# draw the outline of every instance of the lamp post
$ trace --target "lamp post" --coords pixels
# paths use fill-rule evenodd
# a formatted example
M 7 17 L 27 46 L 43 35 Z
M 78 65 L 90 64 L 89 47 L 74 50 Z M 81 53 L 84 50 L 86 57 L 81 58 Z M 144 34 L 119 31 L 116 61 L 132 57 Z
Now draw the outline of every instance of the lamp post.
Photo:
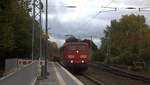
M 38 5 L 40 5 L 39 10 L 40 8 L 40 17 L 39 21 L 40 27 L 40 60 L 42 57 L 42 19 L 41 14 L 43 9 L 43 5 L 41 1 L 42 0 L 40 0 L 40 4 Z
M 32 61 L 34 59 L 35 49 L 34 49 L 35 44 L 34 43 L 35 42 L 34 36 L 35 37 L 35 24 L 36 22 L 35 21 L 37 20 L 37 18 L 39 18 L 39 28 L 40 28 L 40 36 L 42 35 L 41 29 L 42 30 L 42 26 L 41 26 L 41 13 L 43 8 L 43 4 L 42 3 L 41 0 L 33 0 L 33 4 L 32 5 L 33 5 L 33 18 L 32 18 Z M 41 42 L 41 39 L 40 39 L 40 42 Z M 41 46 L 40 46 L 41 49 Z M 40 53 L 41 56 L 41 53 Z M 38 16 L 38 17 L 37 17 Z M 40 37 L 41 38 L 41 37 Z
M 46 44 L 45 42 L 46 46 L 46 50 L 45 61 L 45 77 L 46 79 L 47 71 L 47 63 L 48 51 L 48 37 L 46 37 Z M 45 28 L 46 36 L 48 36 L 48 0 L 46 0 L 46 20 L 45 27 L 46 29 Z
M 109 55 L 110 57 L 111 47 L 111 30 L 112 29 L 108 30 L 107 42 L 106 40 L 107 44 L 107 53 L 106 56 L 107 54 L 107 59 L 106 63 L 109 64 L 110 64 L 110 59 Z
M 34 34 L 35 22 L 35 0 L 33 0 L 33 14 L 32 27 L 32 60 L 33 62 L 34 52 Z
M 46 0 L 46 21 L 45 26 L 46 30 L 45 28 L 46 35 L 45 33 L 46 38 L 46 42 L 45 45 L 46 43 L 45 47 L 47 48 L 45 48 L 46 52 L 44 53 L 46 53 L 45 58 L 45 70 L 44 75 L 45 73 L 45 77 L 46 79 L 47 71 L 47 64 L 48 50 L 48 0 Z M 67 8 L 76 8 L 76 6 L 67 6 Z
M 106 52 L 107 50 L 106 55 L 106 63 L 109 64 L 110 64 L 110 60 L 111 46 L 111 30 L 112 29 L 108 30 L 108 35 L 106 39 Z M 99 13 L 105 12 L 114 11 L 115 11 L 116 13 L 117 9 L 116 7 L 101 7 L 104 8 L 108 8 L 112 10 L 99 11 Z

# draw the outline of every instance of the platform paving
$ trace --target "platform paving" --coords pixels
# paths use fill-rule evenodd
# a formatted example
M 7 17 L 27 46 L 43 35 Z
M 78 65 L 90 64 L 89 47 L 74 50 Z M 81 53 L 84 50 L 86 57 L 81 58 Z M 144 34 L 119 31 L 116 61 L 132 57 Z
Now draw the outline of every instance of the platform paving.
M 47 79 L 41 80 L 39 81 L 39 85 L 84 85 L 82 82 L 75 77 L 68 71 L 63 67 L 56 62 L 49 62 L 48 65 L 48 70 L 49 76 L 48 74 Z

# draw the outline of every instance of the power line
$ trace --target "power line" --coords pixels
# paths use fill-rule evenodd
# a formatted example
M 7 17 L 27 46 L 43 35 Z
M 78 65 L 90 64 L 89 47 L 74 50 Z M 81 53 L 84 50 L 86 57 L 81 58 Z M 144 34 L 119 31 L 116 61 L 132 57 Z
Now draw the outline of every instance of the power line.
M 114 1 L 116 0 L 111 0 L 111 2 L 106 5 L 106 7 L 110 6 L 113 2 Z
M 108 7 L 116 0 L 111 0 L 110 3 L 109 3 L 106 5 L 104 6 L 100 6 L 103 8 L 104 7 Z M 99 0 L 101 1 L 102 1 L 103 0 Z M 102 3 L 103 2 L 101 2 L 101 3 Z

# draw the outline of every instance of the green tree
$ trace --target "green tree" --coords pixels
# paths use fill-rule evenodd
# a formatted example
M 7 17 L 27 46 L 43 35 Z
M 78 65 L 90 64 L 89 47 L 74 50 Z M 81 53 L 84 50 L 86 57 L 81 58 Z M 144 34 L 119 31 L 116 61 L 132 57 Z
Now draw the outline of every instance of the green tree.
M 59 56 L 59 50 L 57 46 L 56 42 L 48 41 L 48 52 L 50 57 L 52 57 L 50 55 L 54 55 L 52 54 Z
M 117 62 L 121 61 L 121 63 L 126 64 L 132 64 L 134 60 L 135 61 L 139 59 L 143 59 L 145 56 L 139 55 L 140 49 L 142 53 L 140 54 L 144 53 L 144 49 L 150 46 L 150 44 L 146 42 L 149 42 L 148 38 L 150 38 L 149 34 L 148 36 L 149 26 L 144 22 L 146 21 L 144 16 L 137 15 L 137 16 L 133 14 L 130 15 L 126 15 L 122 16 L 122 17 L 119 21 L 115 20 L 112 20 L 110 26 L 107 26 L 106 30 L 104 31 L 105 35 L 101 40 L 102 40 L 101 48 L 102 52 L 103 50 L 106 54 L 108 49 L 108 44 L 110 47 L 110 57 L 112 60 L 113 61 Z
M 32 35 L 32 17 L 30 13 L 31 11 L 31 0 L 0 0 L 0 72 L 4 69 L 5 59 L 8 58 L 30 58 L 31 60 Z M 39 37 L 39 26 L 37 21 L 36 20 L 35 29 L 35 44 L 34 48 L 35 54 L 33 55 L 38 56 L 39 56 Z
M 81 41 L 74 36 L 72 36 L 68 38 L 67 37 L 66 42 L 77 42 Z
M 13 57 L 11 58 L 16 57 L 25 58 L 29 58 L 31 55 L 32 31 L 32 16 L 30 16 L 29 9 L 31 9 L 31 0 L 1 0 L 0 3 L 1 4 L 0 7 L 0 28 L 1 26 L 0 32 L 1 36 L 0 37 L 0 51 L 1 51 L 0 55 L 2 56 Z M 35 52 L 35 56 L 36 54 L 36 57 L 39 52 L 39 31 L 38 22 L 36 22 L 35 26 L 35 48 L 34 46 Z

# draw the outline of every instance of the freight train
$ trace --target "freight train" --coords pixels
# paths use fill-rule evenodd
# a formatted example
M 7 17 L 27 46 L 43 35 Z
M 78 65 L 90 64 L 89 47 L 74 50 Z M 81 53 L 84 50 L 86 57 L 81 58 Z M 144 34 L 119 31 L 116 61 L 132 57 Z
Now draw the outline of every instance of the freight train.
M 68 42 L 64 44 L 60 49 L 60 63 L 68 69 L 74 72 L 83 72 L 87 70 L 88 68 L 88 64 L 87 66 L 88 62 L 88 44 L 83 42 Z
M 52 54 L 50 54 L 50 60 L 54 61 L 55 62 L 59 62 L 60 58 L 59 56 L 54 53 Z

